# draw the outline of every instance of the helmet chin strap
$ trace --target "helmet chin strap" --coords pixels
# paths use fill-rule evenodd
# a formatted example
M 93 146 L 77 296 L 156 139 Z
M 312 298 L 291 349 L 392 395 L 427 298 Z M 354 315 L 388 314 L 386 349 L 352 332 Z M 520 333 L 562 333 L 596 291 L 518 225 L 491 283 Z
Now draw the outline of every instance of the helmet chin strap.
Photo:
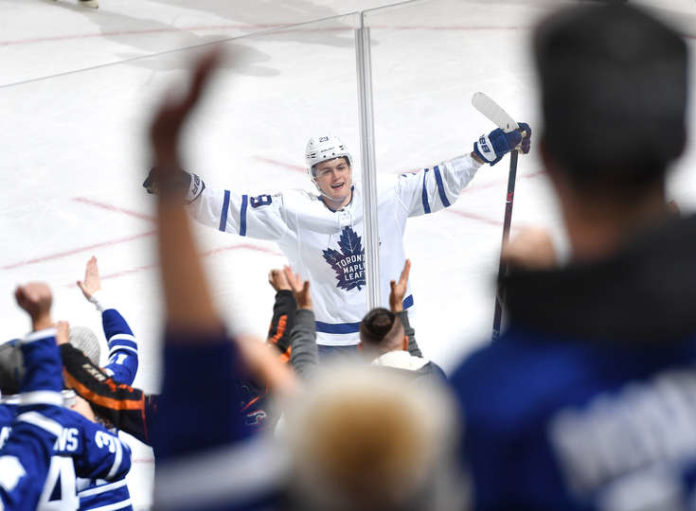
M 321 196 L 325 197 L 330 199 L 330 198 L 319 186 L 316 180 L 316 177 L 312 177 L 311 180 L 311 181 L 314 185 Z

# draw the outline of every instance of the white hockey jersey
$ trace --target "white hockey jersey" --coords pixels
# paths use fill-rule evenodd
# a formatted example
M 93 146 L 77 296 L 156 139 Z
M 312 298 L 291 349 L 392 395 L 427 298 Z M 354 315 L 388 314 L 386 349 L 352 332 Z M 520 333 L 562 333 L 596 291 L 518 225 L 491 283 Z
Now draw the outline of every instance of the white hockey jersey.
M 360 183 L 355 183 L 351 203 L 337 212 L 328 208 L 317 194 L 296 190 L 273 195 L 254 195 L 236 193 L 229 190 L 218 191 L 207 187 L 190 206 L 192 215 L 197 221 L 220 230 L 254 238 L 276 241 L 288 259 L 291 267 L 310 282 L 317 328 L 317 340 L 319 344 L 336 346 L 358 344 L 359 324 L 367 309 L 367 304 L 363 236 L 363 204 Z M 481 165 L 468 154 L 417 172 L 378 178 L 378 219 L 382 302 L 388 307 L 389 281 L 398 278 L 405 262 L 403 238 L 407 218 L 431 213 L 446 208 L 456 201 L 460 192 L 471 180 Z M 404 301 L 405 309 L 414 304 L 410 289 Z

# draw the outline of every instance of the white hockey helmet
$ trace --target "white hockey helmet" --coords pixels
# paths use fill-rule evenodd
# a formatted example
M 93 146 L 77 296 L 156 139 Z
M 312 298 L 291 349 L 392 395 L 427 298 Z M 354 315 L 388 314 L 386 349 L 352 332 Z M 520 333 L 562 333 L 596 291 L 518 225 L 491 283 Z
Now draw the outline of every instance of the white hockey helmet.
M 313 167 L 319 163 L 337 158 L 344 157 L 348 160 L 348 165 L 352 167 L 352 158 L 345 145 L 338 137 L 331 135 L 324 135 L 310 138 L 307 144 L 305 153 L 306 169 L 311 179 L 314 180 Z

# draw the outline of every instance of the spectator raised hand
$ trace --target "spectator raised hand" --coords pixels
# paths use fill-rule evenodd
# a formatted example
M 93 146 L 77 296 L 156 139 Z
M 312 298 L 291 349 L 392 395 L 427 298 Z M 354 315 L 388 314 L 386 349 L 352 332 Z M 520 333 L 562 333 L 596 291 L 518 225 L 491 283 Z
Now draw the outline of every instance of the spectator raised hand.
M 298 309 L 306 309 L 311 310 L 313 307 L 311 296 L 309 289 L 310 285 L 309 281 L 303 281 L 298 273 L 293 273 L 292 269 L 288 266 L 284 266 L 283 272 L 297 302 Z
M 268 278 L 269 284 L 273 287 L 275 291 L 287 290 L 291 291 L 292 289 L 288 281 L 288 279 L 284 271 L 279 269 L 272 269 L 269 273 Z
M 90 300 L 95 293 L 101 289 L 101 281 L 97 264 L 97 260 L 95 256 L 92 256 L 88 261 L 85 270 L 85 276 L 83 281 L 77 281 L 77 284 L 86 298 Z
M 407 291 L 408 278 L 410 273 L 411 263 L 409 259 L 406 260 L 398 281 L 392 280 L 390 282 L 391 291 L 389 299 L 390 308 L 392 312 L 399 312 L 403 311 L 403 301 Z
M 18 286 L 15 292 L 15 296 L 17 303 L 22 309 L 28 313 L 32 321 L 32 326 L 34 331 L 38 331 L 52 326 L 50 311 L 52 303 L 52 296 L 50 288 L 46 283 L 40 282 L 33 282 Z

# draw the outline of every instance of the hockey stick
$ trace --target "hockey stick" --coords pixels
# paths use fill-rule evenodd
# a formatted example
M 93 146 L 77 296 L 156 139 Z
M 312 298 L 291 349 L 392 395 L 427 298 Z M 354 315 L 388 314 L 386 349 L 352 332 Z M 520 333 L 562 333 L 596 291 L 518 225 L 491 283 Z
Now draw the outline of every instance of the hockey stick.
M 505 132 L 509 132 L 519 129 L 517 122 L 504 110 L 488 96 L 480 91 L 472 96 L 472 105 L 480 112 Z M 503 262 L 502 248 L 509 238 L 513 206 L 518 156 L 518 149 L 512 149 L 507 187 L 506 203 L 498 275 L 498 283 L 507 272 L 507 265 Z M 499 338 L 502 319 L 503 290 L 498 284 L 496 292 L 495 308 L 492 337 L 494 341 Z

